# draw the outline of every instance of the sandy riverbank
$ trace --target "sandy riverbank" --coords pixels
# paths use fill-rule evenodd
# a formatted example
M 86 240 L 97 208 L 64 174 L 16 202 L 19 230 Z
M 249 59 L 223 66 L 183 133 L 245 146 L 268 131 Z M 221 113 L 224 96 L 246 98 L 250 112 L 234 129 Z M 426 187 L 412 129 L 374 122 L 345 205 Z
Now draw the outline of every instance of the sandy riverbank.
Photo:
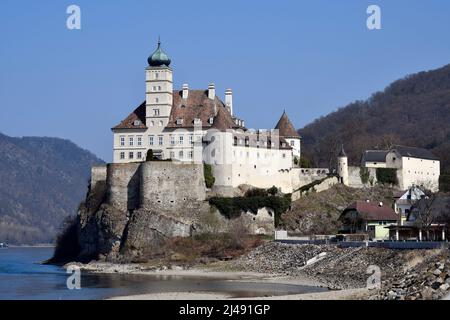
M 206 279 L 217 279 L 229 281 L 282 284 L 317 287 L 326 287 L 326 285 L 308 277 L 302 276 L 291 277 L 289 276 L 281 276 L 278 274 L 236 271 L 217 271 L 206 268 L 180 269 L 154 270 L 146 270 L 145 265 L 133 264 L 116 264 L 97 262 L 87 264 L 75 264 L 85 271 L 97 273 L 116 274 L 129 274 L 144 275 L 164 277 L 176 277 Z M 171 292 L 157 293 L 123 296 L 110 298 L 110 300 L 225 300 L 229 299 L 236 300 L 243 300 L 234 298 L 230 295 L 221 293 L 197 292 Z M 245 298 L 245 300 L 322 300 L 353 299 L 357 295 L 364 293 L 366 289 L 354 289 L 350 290 L 332 290 L 325 292 L 310 293 L 263 297 Z
M 120 297 L 115 297 L 107 300 L 354 300 L 363 297 L 368 293 L 367 289 L 364 288 L 360 289 L 353 289 L 334 291 L 321 292 L 313 293 L 297 294 L 266 297 L 243 298 L 236 299 L 228 295 L 222 294 L 199 292 L 175 292 L 137 295 L 124 296 Z

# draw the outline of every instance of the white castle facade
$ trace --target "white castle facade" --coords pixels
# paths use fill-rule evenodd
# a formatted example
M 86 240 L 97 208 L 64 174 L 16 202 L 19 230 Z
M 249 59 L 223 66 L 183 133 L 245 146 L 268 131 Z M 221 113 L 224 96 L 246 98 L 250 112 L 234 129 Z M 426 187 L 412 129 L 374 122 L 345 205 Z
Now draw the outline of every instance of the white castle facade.
M 210 84 L 207 89 L 192 90 L 185 83 L 179 91 L 173 89 L 173 71 L 170 67 L 171 61 L 158 43 L 157 49 L 148 59 L 148 65 L 145 70 L 146 78 L 146 100 L 118 125 L 112 128 L 114 137 L 113 160 L 114 164 L 142 162 L 151 156 L 159 160 L 169 160 L 176 164 L 194 163 L 211 165 L 215 179 L 215 189 L 226 195 L 232 195 L 234 189 L 242 185 L 264 188 L 275 186 L 285 193 L 291 193 L 306 185 L 318 180 L 324 180 L 322 184 L 312 186 L 316 191 L 325 189 L 338 182 L 354 188 L 368 187 L 377 183 L 376 172 L 377 168 L 396 168 L 399 189 L 404 190 L 414 185 L 423 186 L 435 192 L 439 189 L 440 160 L 425 149 L 398 146 L 388 151 L 366 151 L 361 166 L 349 166 L 343 147 L 339 155 L 336 176 L 329 176 L 329 169 L 310 169 L 300 168 L 301 146 L 301 138 L 284 111 L 274 129 L 264 130 L 250 130 L 245 127 L 245 122 L 236 116 L 232 90 L 227 88 L 223 102 L 217 95 L 214 84 Z M 367 181 L 363 179 L 361 168 L 366 168 L 370 177 Z
M 299 167 L 301 152 L 301 140 L 285 111 L 274 129 L 264 130 L 250 130 L 245 127 L 245 122 L 236 116 L 231 89 L 226 89 L 224 102 L 217 96 L 214 84 L 210 84 L 206 90 L 192 90 L 185 83 L 181 90 L 173 90 L 173 71 L 170 67 L 171 61 L 163 51 L 159 41 L 157 49 L 148 59 L 148 66 L 145 71 L 146 75 L 146 100 L 118 125 L 112 128 L 114 136 L 114 163 L 126 163 L 146 161 L 150 149 L 155 158 L 162 160 L 170 160 L 180 164 L 188 162 L 211 164 L 213 170 L 216 187 L 235 188 L 242 184 L 261 188 L 278 187 L 284 192 L 291 192 L 309 180 L 304 181 Z M 329 172 L 322 171 L 321 176 Z

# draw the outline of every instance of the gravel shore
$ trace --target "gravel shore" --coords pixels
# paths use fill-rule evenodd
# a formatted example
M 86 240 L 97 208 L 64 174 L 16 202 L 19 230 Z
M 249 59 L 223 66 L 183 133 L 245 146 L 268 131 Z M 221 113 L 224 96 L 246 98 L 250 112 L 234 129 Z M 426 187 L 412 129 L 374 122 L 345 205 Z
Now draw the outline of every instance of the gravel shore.
M 396 300 L 441 299 L 450 291 L 450 259 L 448 259 L 448 250 L 396 250 L 377 248 L 348 248 L 344 249 L 328 245 L 293 245 L 269 242 L 236 259 L 190 267 L 174 265 L 156 267 L 146 264 L 116 264 L 104 263 L 76 264 L 83 270 L 91 272 L 181 276 L 203 278 L 207 277 L 237 281 L 248 281 L 304 285 L 330 288 L 329 292 L 301 294 L 288 296 L 268 297 L 270 299 L 360 299 Z M 180 299 L 228 299 L 227 295 L 196 292 L 190 293 L 165 293 L 135 296 L 121 299 L 174 299 L 181 297 Z M 379 288 L 367 290 L 368 279 L 371 275 L 369 268 L 380 270 Z

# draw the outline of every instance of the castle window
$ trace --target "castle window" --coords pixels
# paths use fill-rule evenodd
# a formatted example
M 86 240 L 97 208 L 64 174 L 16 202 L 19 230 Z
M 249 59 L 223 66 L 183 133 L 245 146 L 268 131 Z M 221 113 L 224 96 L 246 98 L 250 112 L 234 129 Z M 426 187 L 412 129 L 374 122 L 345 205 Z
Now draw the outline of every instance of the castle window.
M 131 136 L 129 138 L 129 146 L 133 146 L 134 144 L 134 138 L 135 137 Z
M 194 124 L 201 124 L 201 120 L 199 118 L 195 118 L 194 120 Z
M 159 126 L 162 127 L 163 125 L 163 121 L 159 121 Z
M 179 151 L 179 159 L 182 159 L 184 156 L 183 151 Z
M 125 152 L 120 152 L 120 159 L 123 160 L 125 159 Z
M 179 144 L 182 145 L 184 144 L 184 137 L 185 136 L 181 135 L 179 137 Z
M 188 154 L 188 158 L 191 159 L 193 158 L 193 151 L 189 151 Z
M 237 146 L 238 144 L 238 138 L 236 137 L 234 137 L 234 146 Z
M 182 125 L 183 123 L 183 119 L 180 118 L 176 120 L 176 124 L 178 125 Z
M 129 159 L 133 159 L 134 157 L 134 153 L 133 152 L 129 152 Z
M 154 86 L 152 87 L 153 91 L 156 91 L 156 86 Z
M 154 121 L 151 121 L 150 123 L 150 127 L 153 127 L 154 125 Z
M 194 144 L 193 137 L 192 133 L 190 136 L 189 134 L 189 144 L 192 145 Z
M 154 116 L 159 116 L 160 114 L 160 110 L 158 109 L 154 109 Z
M 141 121 L 139 120 L 135 120 L 133 124 L 135 126 L 140 126 L 141 125 Z
M 138 159 L 142 159 L 142 152 L 137 152 L 137 157 Z
M 159 103 L 159 98 L 155 98 L 155 103 Z
M 175 145 L 175 137 L 172 135 L 170 135 L 170 145 L 173 145 L 171 146 Z
M 125 146 L 125 136 L 120 136 L 120 146 Z
M 154 144 L 154 136 L 149 136 L 149 146 L 153 146 Z
M 171 159 L 175 158 L 175 154 L 174 151 L 170 151 L 170 157 Z
M 295 141 L 293 140 L 291 140 L 290 143 L 291 146 L 295 146 Z
M 159 77 L 159 73 L 155 73 L 155 79 L 158 79 Z
M 163 136 L 158 136 L 158 143 L 161 147 L 163 144 Z
M 142 146 L 142 136 L 138 136 L 137 139 L 137 144 L 138 146 Z
M 161 86 L 158 86 L 158 91 L 161 91 Z
M 282 155 L 282 158 L 286 158 L 286 154 L 284 152 Z
M 209 118 L 209 123 L 212 124 L 213 124 L 214 120 L 214 118 L 212 117 Z

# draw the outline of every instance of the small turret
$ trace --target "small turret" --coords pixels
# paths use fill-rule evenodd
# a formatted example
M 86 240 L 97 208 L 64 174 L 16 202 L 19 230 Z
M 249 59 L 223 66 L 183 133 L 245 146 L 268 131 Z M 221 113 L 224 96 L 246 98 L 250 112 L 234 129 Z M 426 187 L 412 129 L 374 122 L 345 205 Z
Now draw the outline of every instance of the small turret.
M 347 186 L 349 185 L 348 161 L 348 159 L 343 146 L 342 144 L 338 157 L 338 165 L 337 172 L 341 183 Z

